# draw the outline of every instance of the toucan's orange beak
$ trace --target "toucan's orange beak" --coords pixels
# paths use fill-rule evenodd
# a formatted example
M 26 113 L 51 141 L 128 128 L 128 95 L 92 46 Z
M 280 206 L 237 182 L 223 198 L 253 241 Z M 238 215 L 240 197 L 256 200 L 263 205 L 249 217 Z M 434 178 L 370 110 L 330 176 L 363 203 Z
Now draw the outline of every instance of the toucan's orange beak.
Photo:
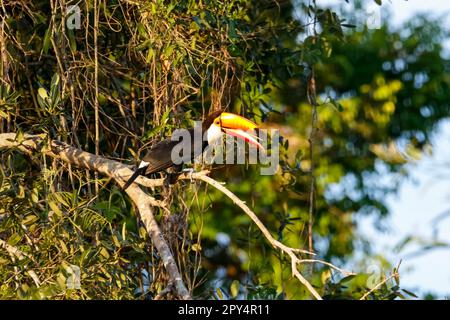
M 225 133 L 242 139 L 249 143 L 254 145 L 258 148 L 264 151 L 264 147 L 259 143 L 258 138 L 255 131 L 258 127 L 255 123 L 241 116 L 231 113 L 224 112 L 214 120 L 214 124 L 218 125 Z

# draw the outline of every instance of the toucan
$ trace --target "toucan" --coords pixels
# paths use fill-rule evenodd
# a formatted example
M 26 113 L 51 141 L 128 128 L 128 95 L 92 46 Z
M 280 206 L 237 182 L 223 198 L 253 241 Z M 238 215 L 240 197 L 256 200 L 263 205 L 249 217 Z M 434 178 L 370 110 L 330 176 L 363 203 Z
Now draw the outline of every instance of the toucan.
M 255 131 L 258 127 L 255 123 L 243 117 L 236 114 L 220 111 L 215 111 L 208 115 L 202 123 L 201 127 L 195 127 L 188 130 L 188 132 L 191 137 L 190 141 L 185 142 L 170 138 L 160 141 L 150 148 L 146 154 L 142 159 L 137 169 L 124 185 L 123 190 L 127 189 L 139 175 L 150 175 L 167 169 L 173 167 L 179 168 L 181 164 L 174 164 L 172 157 L 172 152 L 174 148 L 180 144 L 187 143 L 191 143 L 191 154 L 182 155 L 183 162 L 188 162 L 203 153 L 208 146 L 213 144 L 221 139 L 224 133 L 233 136 L 243 139 L 248 143 L 255 145 L 259 150 L 264 150 L 263 146 L 258 142 Z M 201 130 L 201 143 L 195 143 L 195 130 Z M 206 139 L 202 138 L 206 135 Z

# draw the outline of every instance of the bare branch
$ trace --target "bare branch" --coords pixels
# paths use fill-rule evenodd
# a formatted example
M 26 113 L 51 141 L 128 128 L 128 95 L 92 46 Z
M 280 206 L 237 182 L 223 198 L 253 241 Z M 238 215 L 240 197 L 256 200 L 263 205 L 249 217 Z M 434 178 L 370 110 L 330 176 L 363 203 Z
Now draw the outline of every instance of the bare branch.
M 302 262 L 296 255 L 295 252 L 300 252 L 314 255 L 314 253 L 305 250 L 297 249 L 292 248 L 285 245 L 273 238 L 269 231 L 259 219 L 253 211 L 241 200 L 229 190 L 222 184 L 211 178 L 207 176 L 203 175 L 199 175 L 197 178 L 209 184 L 217 189 L 226 195 L 248 215 L 258 227 L 269 242 L 272 246 L 279 249 L 283 252 L 289 255 L 291 259 L 291 265 L 292 273 L 308 290 L 317 300 L 323 300 L 319 294 L 314 288 L 300 273 L 297 268 L 297 264 Z

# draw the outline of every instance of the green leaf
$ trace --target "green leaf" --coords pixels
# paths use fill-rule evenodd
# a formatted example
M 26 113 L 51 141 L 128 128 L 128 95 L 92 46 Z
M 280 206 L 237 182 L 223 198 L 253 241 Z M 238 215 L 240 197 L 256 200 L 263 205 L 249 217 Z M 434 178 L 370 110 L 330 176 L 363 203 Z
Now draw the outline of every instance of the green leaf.
M 35 216 L 37 215 L 31 214 L 29 215 L 28 215 L 22 220 L 22 224 L 26 225 L 30 225 L 39 220 L 39 217 Z
M 53 211 L 59 216 L 62 216 L 63 214 L 63 213 L 60 209 L 58 205 L 53 200 L 49 200 L 51 201 L 48 201 L 48 204 L 52 210 Z
M 19 128 L 17 132 L 15 140 L 20 144 L 22 143 L 24 139 L 24 135 L 23 131 Z
M 343 106 L 337 101 L 335 99 L 331 98 L 330 97 L 330 102 L 334 108 L 338 110 L 339 112 L 343 112 L 344 110 Z
M 58 73 L 55 73 L 52 78 L 51 81 L 50 94 L 52 102 L 56 104 L 60 94 L 59 86 L 60 78 Z
M 44 37 L 42 49 L 42 52 L 45 54 L 47 54 L 51 43 L 51 38 L 50 40 L 51 34 L 51 27 L 49 27 L 46 31 Z
M 351 275 L 347 276 L 340 280 L 341 285 L 342 283 L 346 283 L 352 280 L 357 276 L 355 275 Z
M 413 297 L 418 298 L 418 296 L 410 291 L 405 289 L 401 289 L 401 291 L 402 291 L 409 295 Z
M 164 56 L 167 58 L 171 56 L 175 48 L 175 45 L 171 45 L 167 47 L 164 52 Z
M 122 226 L 122 230 L 121 234 L 122 236 L 122 240 L 125 241 L 126 239 L 126 223 L 124 222 Z
M 41 87 L 38 90 L 38 95 L 44 100 L 48 98 L 48 94 L 46 90 L 47 89 L 45 89 Z
M 148 49 L 153 47 L 153 41 L 150 39 L 148 39 L 144 41 L 143 42 L 136 46 L 135 50 L 140 51 L 144 51 L 142 50 Z
M 151 129 L 146 132 L 145 133 L 143 137 L 142 136 L 142 141 L 146 141 L 148 140 L 157 134 L 161 132 L 164 128 L 164 126 L 160 125 L 158 126 L 152 127 Z M 137 156 L 134 157 L 137 158 Z
M 172 110 L 171 108 L 167 108 L 167 109 L 164 113 L 162 117 L 160 122 L 162 126 L 166 124 L 170 114 Z
M 148 50 L 146 58 L 146 62 L 149 63 L 151 62 L 155 54 L 155 50 L 152 48 L 148 49 Z
M 237 39 L 238 37 L 237 32 L 236 34 L 236 30 L 235 21 L 230 21 L 229 25 L 228 34 L 231 39 Z
M 220 288 L 216 288 L 216 292 L 220 300 L 223 300 L 224 298 L 222 292 Z
M 232 298 L 236 298 L 239 293 L 240 285 L 240 284 L 238 280 L 234 280 L 231 285 L 230 288 L 230 293 Z
M 77 50 L 77 44 L 75 36 L 73 30 L 69 30 L 67 31 L 68 35 L 70 48 L 73 52 L 76 52 Z
M 22 237 L 18 234 L 17 233 L 13 233 L 8 239 L 8 241 L 7 241 L 9 245 L 14 246 L 20 241 L 21 241 Z

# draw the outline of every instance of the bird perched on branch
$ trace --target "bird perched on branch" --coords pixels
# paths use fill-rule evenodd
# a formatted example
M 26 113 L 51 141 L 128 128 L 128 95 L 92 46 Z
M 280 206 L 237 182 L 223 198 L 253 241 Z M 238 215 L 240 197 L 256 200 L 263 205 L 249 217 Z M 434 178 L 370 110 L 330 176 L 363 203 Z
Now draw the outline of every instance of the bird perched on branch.
M 137 169 L 124 185 L 123 190 L 127 189 L 139 175 L 148 175 L 162 171 L 172 167 L 178 167 L 182 164 L 192 160 L 204 152 L 206 148 L 222 138 L 223 133 L 243 139 L 248 143 L 254 145 L 259 149 L 264 150 L 263 146 L 259 143 L 254 131 L 258 127 L 255 123 L 241 116 L 234 114 L 220 111 L 216 111 L 208 115 L 203 121 L 201 126 L 195 127 L 185 131 L 188 139 L 177 140 L 172 137 L 159 142 L 150 148 L 140 163 Z M 174 159 L 174 154 L 181 150 L 181 159 Z M 191 151 L 182 153 L 185 150 Z

